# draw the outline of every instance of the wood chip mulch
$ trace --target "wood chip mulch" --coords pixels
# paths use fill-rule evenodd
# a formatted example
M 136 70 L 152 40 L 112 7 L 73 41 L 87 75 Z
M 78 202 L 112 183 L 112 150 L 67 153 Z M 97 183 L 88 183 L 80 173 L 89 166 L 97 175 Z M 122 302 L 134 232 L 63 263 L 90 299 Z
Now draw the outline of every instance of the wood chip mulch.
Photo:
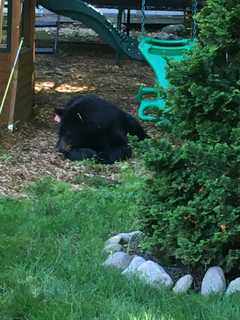
M 75 95 L 86 93 L 93 93 L 101 96 L 119 105 L 125 110 L 135 115 L 137 103 L 135 96 L 140 84 L 150 84 L 154 81 L 151 69 L 144 63 L 122 59 L 120 65 L 116 64 L 115 55 L 103 45 L 85 46 L 71 47 L 67 50 L 63 50 L 57 55 L 38 55 L 36 59 L 36 77 L 35 88 L 36 94 L 35 98 L 34 115 L 28 123 L 22 124 L 12 133 L 1 129 L 0 134 L 0 195 L 21 196 L 25 195 L 23 187 L 34 181 L 45 176 L 72 182 L 77 175 L 82 174 L 90 175 L 95 174 L 103 175 L 109 179 L 116 179 L 119 169 L 119 165 L 107 166 L 87 166 L 83 163 L 64 160 L 55 150 L 57 135 L 57 127 L 53 120 L 54 107 L 64 104 Z M 153 124 L 143 124 L 150 135 L 154 130 Z

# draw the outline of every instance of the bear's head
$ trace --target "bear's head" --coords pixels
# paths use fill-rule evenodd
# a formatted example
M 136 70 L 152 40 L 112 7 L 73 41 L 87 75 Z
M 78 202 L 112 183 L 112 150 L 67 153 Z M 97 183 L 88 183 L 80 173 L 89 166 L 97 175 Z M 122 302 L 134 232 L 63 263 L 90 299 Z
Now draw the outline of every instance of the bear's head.
M 82 148 L 88 148 L 91 143 L 90 140 L 95 137 L 100 127 L 82 110 L 76 105 L 66 108 L 55 108 L 55 115 L 54 120 L 59 124 L 58 141 L 56 147 L 59 152 L 63 153 L 67 153 L 72 149 L 81 147 Z

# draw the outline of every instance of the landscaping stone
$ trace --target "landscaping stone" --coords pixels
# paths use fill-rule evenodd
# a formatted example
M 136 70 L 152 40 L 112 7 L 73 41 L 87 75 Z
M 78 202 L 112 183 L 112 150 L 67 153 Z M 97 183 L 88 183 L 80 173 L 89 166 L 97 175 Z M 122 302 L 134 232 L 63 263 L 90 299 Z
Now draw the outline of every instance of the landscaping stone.
M 177 293 L 184 293 L 188 291 L 191 287 L 193 282 L 193 277 L 189 274 L 180 278 L 176 283 L 173 289 L 174 292 Z
M 134 257 L 129 265 L 122 273 L 123 274 L 127 274 L 136 273 L 137 270 L 139 266 L 145 262 L 146 260 L 143 258 L 139 256 L 134 256 Z
M 128 243 L 135 241 L 133 242 L 138 242 L 139 244 L 139 242 L 143 237 L 144 236 L 143 232 L 139 231 L 132 231 L 134 232 L 124 233 L 119 233 L 118 236 L 120 236 L 120 243 L 123 244 L 130 244 Z
M 103 250 L 103 253 L 106 254 L 112 254 L 116 252 L 122 251 L 123 249 L 123 248 L 120 244 L 116 243 L 109 243 L 107 246 L 106 244 Z
M 112 244 L 112 243 L 123 244 L 127 244 L 130 242 L 139 242 L 143 238 L 144 234 L 143 232 L 139 231 L 131 231 L 133 232 L 125 233 L 120 233 L 108 239 L 105 243 L 105 245 Z
M 136 250 L 138 247 L 140 242 L 144 237 L 144 233 L 140 231 L 135 231 L 128 234 L 129 237 L 128 240 L 128 250 Z
M 203 279 L 201 286 L 201 294 L 204 295 L 215 294 L 224 292 L 226 288 L 226 282 L 225 278 L 224 273 L 221 267 L 215 266 L 208 269 Z
M 173 281 L 171 278 L 161 266 L 156 263 L 152 261 L 148 260 L 139 266 L 137 270 L 137 273 L 141 279 L 145 281 L 149 284 L 158 286 L 161 285 L 168 287 L 172 287 L 173 283 Z
M 240 277 L 236 278 L 235 280 L 233 280 L 230 282 L 226 292 L 226 295 L 230 295 L 237 292 L 240 293 Z
M 109 245 L 110 244 L 119 244 L 121 239 L 121 234 L 118 234 L 108 239 L 105 243 L 105 247 Z
M 116 252 L 108 257 L 103 264 L 103 266 L 112 267 L 116 268 L 122 271 L 128 267 L 130 263 L 133 258 L 133 256 L 131 256 L 123 252 Z

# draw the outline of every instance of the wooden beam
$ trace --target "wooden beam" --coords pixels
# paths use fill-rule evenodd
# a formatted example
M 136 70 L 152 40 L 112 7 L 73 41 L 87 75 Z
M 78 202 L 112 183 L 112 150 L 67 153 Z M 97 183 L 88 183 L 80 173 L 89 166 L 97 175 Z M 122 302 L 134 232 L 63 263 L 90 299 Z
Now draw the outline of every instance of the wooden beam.
M 12 55 L 13 60 L 14 58 L 12 67 L 14 67 L 14 71 L 12 85 L 10 92 L 9 105 L 9 113 L 8 128 L 13 131 L 14 114 L 15 110 L 16 98 L 17 89 L 18 73 L 18 62 L 19 56 L 17 57 L 18 52 L 20 43 L 20 34 L 22 17 L 23 7 L 23 2 L 21 1 L 15 1 L 13 2 L 14 6 L 12 8 L 12 41 L 15 40 L 14 48 L 12 45 L 12 51 L 13 57 Z M 19 54 L 20 56 L 20 52 L 19 50 Z M 20 49 L 21 51 L 21 46 Z
M 26 62 L 23 61 L 24 57 L 26 57 L 26 50 L 30 52 L 30 54 L 27 54 L 27 58 L 29 61 L 29 66 L 33 67 L 34 54 L 35 50 L 34 40 L 34 36 L 35 14 L 35 8 L 36 0 L 25 0 L 24 6 L 25 4 L 24 13 L 22 10 L 22 6 L 18 6 L 18 10 L 16 11 L 21 13 L 17 21 L 17 25 L 20 26 L 23 21 L 24 23 L 24 28 L 23 32 L 24 42 L 24 46 L 26 46 L 23 52 L 21 52 L 19 62 L 15 71 L 14 77 L 12 85 L 9 116 L 8 127 L 11 131 L 14 129 L 15 123 L 24 118 L 22 115 L 20 120 L 19 117 L 19 106 L 21 106 L 21 112 L 25 112 L 21 105 L 21 101 L 18 100 L 19 94 L 19 90 L 21 90 L 21 83 L 26 80 L 26 78 L 30 77 L 29 81 L 31 84 L 27 86 L 28 90 L 26 93 L 30 98 L 28 100 L 33 99 L 34 86 L 33 79 L 33 72 L 27 72 L 27 67 L 24 73 L 24 77 L 23 78 L 22 70 Z M 21 28 L 18 28 L 18 35 L 15 34 L 17 41 L 20 37 L 19 30 Z M 26 106 L 26 112 L 29 116 L 29 106 Z

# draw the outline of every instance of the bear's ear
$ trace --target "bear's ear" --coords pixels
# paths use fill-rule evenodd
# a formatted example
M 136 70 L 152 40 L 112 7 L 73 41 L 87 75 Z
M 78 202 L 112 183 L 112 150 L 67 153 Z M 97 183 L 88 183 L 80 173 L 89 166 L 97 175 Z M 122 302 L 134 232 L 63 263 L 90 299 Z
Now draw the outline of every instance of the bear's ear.
M 55 113 L 54 120 L 55 122 L 60 123 L 61 121 L 64 109 L 65 108 L 57 107 L 55 109 Z

